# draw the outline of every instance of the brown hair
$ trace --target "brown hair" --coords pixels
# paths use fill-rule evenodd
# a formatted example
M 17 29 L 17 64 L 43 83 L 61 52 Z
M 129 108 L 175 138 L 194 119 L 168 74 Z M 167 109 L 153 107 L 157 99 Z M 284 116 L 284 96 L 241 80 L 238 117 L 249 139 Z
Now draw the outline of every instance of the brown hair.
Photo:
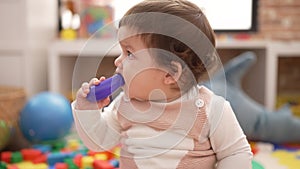
M 127 17 L 135 14 L 146 13 L 161 13 L 168 14 L 174 16 L 179 17 L 192 24 L 188 24 L 183 26 L 185 28 L 174 28 L 175 34 L 177 35 L 188 34 L 192 34 L 192 32 L 186 32 L 188 26 L 192 25 L 196 26 L 198 31 L 205 35 L 205 43 L 211 43 L 208 45 L 212 48 L 216 47 L 215 46 L 215 41 L 214 32 L 211 27 L 207 19 L 201 10 L 198 6 L 186 0 L 146 0 L 131 8 L 124 16 L 119 23 L 119 27 L 128 26 L 137 29 L 159 29 L 159 24 L 152 22 L 158 19 L 149 17 L 141 16 Z M 211 56 L 214 54 L 205 54 L 205 56 L 198 57 L 197 53 L 186 44 L 180 40 L 175 37 L 173 37 L 153 32 L 155 33 L 144 33 L 139 35 L 147 47 L 152 48 L 157 48 L 165 50 L 170 52 L 176 55 L 182 61 L 178 61 L 184 66 L 187 65 L 189 69 L 192 73 L 194 77 L 193 78 L 198 82 L 204 79 L 203 77 L 207 78 L 208 69 L 213 65 L 213 61 L 216 59 Z M 156 55 L 155 58 L 158 64 L 165 65 L 170 65 L 171 60 L 169 60 Z M 196 39 L 194 41 L 199 48 L 204 47 L 203 42 L 198 42 L 203 39 Z M 185 85 L 188 83 L 186 78 L 184 78 L 183 82 Z

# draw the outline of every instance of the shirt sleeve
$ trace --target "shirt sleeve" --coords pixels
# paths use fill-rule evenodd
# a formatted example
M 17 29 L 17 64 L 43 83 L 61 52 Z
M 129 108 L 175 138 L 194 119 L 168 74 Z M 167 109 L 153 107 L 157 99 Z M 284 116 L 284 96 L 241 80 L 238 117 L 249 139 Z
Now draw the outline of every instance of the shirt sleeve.
M 216 101 L 212 106 L 211 110 L 209 117 L 211 123 L 210 134 L 210 138 L 213 150 L 215 151 L 217 160 L 218 161 L 217 165 L 217 169 L 230 169 L 235 168 L 252 169 L 252 154 L 250 146 L 247 140 L 245 135 L 240 126 L 230 105 L 228 101 L 225 101 L 221 96 L 217 96 L 216 95 L 217 99 L 212 99 Z M 216 106 L 217 104 L 218 108 L 212 108 Z M 217 109 L 221 111 L 212 111 Z
M 94 151 L 105 151 L 109 150 L 118 144 L 120 140 L 120 134 L 121 128 L 117 120 L 116 101 L 113 101 L 102 113 L 102 109 L 96 110 L 75 110 L 76 99 L 72 104 L 72 110 L 75 124 L 77 132 L 79 136 L 87 148 Z

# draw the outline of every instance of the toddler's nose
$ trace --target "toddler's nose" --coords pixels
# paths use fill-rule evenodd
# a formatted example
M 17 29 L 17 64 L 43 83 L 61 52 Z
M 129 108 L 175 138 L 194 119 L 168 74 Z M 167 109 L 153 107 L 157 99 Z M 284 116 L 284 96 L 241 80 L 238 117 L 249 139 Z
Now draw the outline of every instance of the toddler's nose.
M 121 67 L 122 65 L 122 55 L 121 55 L 115 59 L 114 63 L 116 67 Z

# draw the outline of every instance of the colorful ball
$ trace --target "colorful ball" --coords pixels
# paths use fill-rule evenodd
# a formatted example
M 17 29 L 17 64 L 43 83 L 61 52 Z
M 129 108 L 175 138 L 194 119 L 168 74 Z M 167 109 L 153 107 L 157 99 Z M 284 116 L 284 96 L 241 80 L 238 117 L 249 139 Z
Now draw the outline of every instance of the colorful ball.
M 12 133 L 11 131 L 12 131 L 10 126 L 5 121 L 0 119 L 0 150 L 2 150 L 7 144 L 10 138 Z
M 56 93 L 47 92 L 43 92 L 38 94 L 29 100 L 21 112 L 20 117 L 20 128 L 23 134 L 28 140 L 32 142 L 51 141 L 63 138 L 67 134 L 69 133 L 72 126 L 73 122 L 72 112 L 70 103 L 65 97 L 61 95 Z

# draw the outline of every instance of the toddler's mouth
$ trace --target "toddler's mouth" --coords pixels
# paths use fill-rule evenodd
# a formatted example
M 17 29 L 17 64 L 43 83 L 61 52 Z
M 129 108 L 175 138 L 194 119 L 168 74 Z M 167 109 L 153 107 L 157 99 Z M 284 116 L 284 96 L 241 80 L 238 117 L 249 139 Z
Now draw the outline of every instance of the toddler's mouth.
M 115 71 L 115 74 L 121 74 L 122 76 L 122 73 L 121 68 L 117 67 Z

